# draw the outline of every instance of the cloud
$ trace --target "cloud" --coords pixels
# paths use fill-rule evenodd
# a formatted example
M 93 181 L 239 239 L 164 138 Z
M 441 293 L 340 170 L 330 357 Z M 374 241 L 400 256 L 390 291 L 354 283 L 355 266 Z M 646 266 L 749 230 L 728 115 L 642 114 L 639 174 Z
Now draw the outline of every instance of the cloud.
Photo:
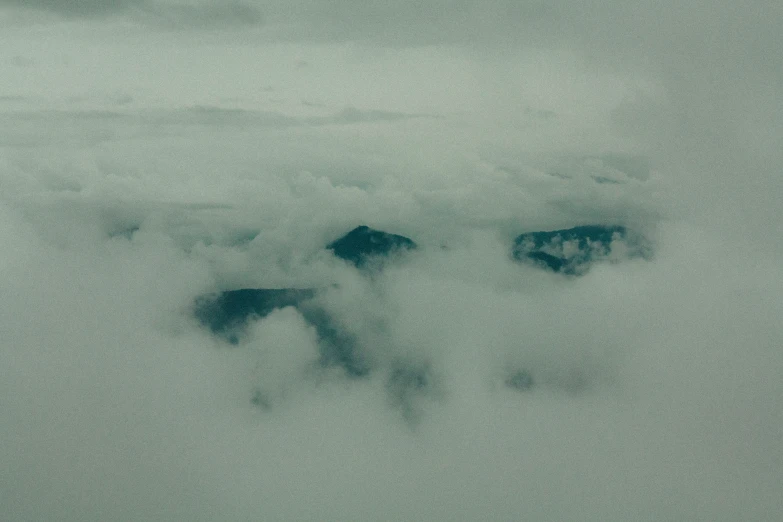
M 26 26 L 16 18 L 21 3 L 4 3 L 4 42 L 9 56 L 25 56 L 24 75 L 12 60 L 0 65 L 0 332 L 0 517 L 4 520 L 520 520 L 777 520 L 781 512 L 781 328 L 781 195 L 779 4 L 674 3 L 647 6 L 616 2 L 393 4 L 307 1 L 242 3 L 263 16 L 248 27 L 240 4 L 219 9 L 196 3 L 26 3 Z M 250 323 L 246 336 L 233 345 L 200 325 L 192 310 L 197 297 L 229 288 L 324 288 L 317 300 L 343 334 L 355 340 L 371 370 L 362 373 L 320 363 L 323 346 L 303 312 L 287 307 Z M 586 224 L 615 224 L 642 231 L 654 247 L 654 256 L 626 259 L 620 250 L 575 278 L 513 261 L 514 238 L 526 232 L 559 230 Z M 337 259 L 324 247 L 361 223 L 412 238 L 419 248 L 370 275 Z M 222 31 L 159 30 L 203 26 L 209 16 Z
M 130 239 L 93 236 L 76 247 L 53 244 L 30 219 L 4 205 L 4 294 L 17 296 L 0 306 L 6 341 L 3 345 L 4 416 L 14 421 L 4 424 L 4 487 L 10 519 L 40 518 L 63 508 L 59 498 L 82 492 L 82 502 L 69 506 L 75 518 L 123 517 L 207 519 L 230 512 L 229 519 L 261 514 L 275 518 L 361 518 L 372 513 L 391 519 L 416 515 L 473 518 L 490 509 L 506 518 L 523 511 L 542 519 L 563 519 L 580 513 L 599 518 L 644 518 L 652 513 L 728 519 L 740 512 L 761 520 L 779 509 L 770 485 L 777 483 L 779 411 L 769 398 L 777 395 L 779 289 L 775 260 L 756 257 L 755 270 L 746 270 L 749 256 L 692 227 L 671 224 L 662 230 L 660 255 L 653 261 L 594 269 L 578 281 L 558 279 L 513 263 L 504 254 L 509 245 L 484 231 L 448 251 L 424 243 L 425 254 L 387 271 L 374 283 L 334 269 L 327 274 L 342 285 L 327 303 L 348 327 L 369 339 L 383 370 L 359 381 L 314 371 L 314 333 L 291 308 L 256 323 L 249 341 L 234 348 L 219 345 L 179 310 L 210 285 L 215 267 L 198 250 L 184 251 L 171 239 L 171 225 L 143 225 Z M 535 385 L 521 391 L 502 385 L 514 367 L 531 373 Z M 592 495 L 588 508 L 577 496 L 562 504 L 562 487 Z M 53 213 L 73 226 L 78 223 L 61 208 Z M 253 270 L 264 272 L 269 259 L 260 255 Z M 72 233 L 85 233 L 84 221 Z
M 135 21 L 156 26 L 165 26 L 173 28 L 219 28 L 249 26 L 255 26 L 264 22 L 261 13 L 253 4 L 237 1 L 222 2 L 219 6 L 206 2 L 194 2 L 190 1 L 176 2 L 145 0 L 37 0 L 31 1 L 3 0 L 0 4 L 13 7 L 46 11 L 68 18 L 102 19 L 117 16 L 125 16 Z
M 415 118 L 430 118 L 434 116 L 374 110 L 365 110 L 349 107 L 330 115 L 301 117 L 293 116 L 281 112 L 225 108 L 213 106 L 193 106 L 182 108 L 147 110 L 85 109 L 50 110 L 12 110 L 0 114 L 0 121 L 6 121 L 5 132 L 0 132 L 0 143 L 13 146 L 34 146 L 46 143 L 84 143 L 93 144 L 102 142 L 135 139 L 139 136 L 158 133 L 166 135 L 179 135 L 195 128 L 225 127 L 267 129 L 283 129 L 295 127 L 313 127 L 337 125 L 353 125 L 403 121 Z M 8 102 L 25 101 L 22 97 L 9 97 Z M 45 130 L 39 125 L 46 121 Z M 81 130 L 77 133 L 73 132 L 74 127 Z
M 159 121 L 168 122 L 172 120 L 176 121 L 175 114 L 182 114 L 184 123 L 191 116 L 194 123 L 218 123 L 241 124 L 246 123 L 259 125 L 280 127 L 300 125 L 317 125 L 348 124 L 383 122 L 390 122 L 407 119 L 432 116 L 377 110 L 364 110 L 353 107 L 347 107 L 332 115 L 326 116 L 313 116 L 302 118 L 288 116 L 278 113 L 256 111 L 237 109 L 228 109 L 210 106 L 197 106 L 181 109 L 170 114 L 161 114 Z
M 429 115 L 408 114 L 401 112 L 397 112 L 377 110 L 363 110 L 352 107 L 347 107 L 332 116 L 322 117 L 312 117 L 305 120 L 312 124 L 341 124 L 364 123 L 391 121 L 396 121 L 410 118 L 425 117 L 434 117 Z
M 1 4 L 5 5 L 50 11 L 63 15 L 69 16 L 84 17 L 106 16 L 124 12 L 132 8 L 141 6 L 147 3 L 147 0 L 66 0 L 62 1 L 52 0 L 34 0 L 30 1 L 14 0 L 3 0 Z
M 217 28 L 252 26 L 257 26 L 263 24 L 263 14 L 253 4 L 239 1 L 231 1 L 218 4 L 208 3 L 151 3 L 144 9 L 140 19 L 149 18 L 153 24 L 176 27 Z

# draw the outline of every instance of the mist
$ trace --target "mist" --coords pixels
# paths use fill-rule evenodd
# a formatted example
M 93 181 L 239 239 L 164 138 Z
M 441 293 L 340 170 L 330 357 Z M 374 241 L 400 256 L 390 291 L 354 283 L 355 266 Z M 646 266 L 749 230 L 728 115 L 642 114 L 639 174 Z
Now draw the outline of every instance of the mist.
M 624 3 L 432 3 L 280 2 L 96 1 L 0 3 L 0 315 L 0 518 L 7 520 L 777 520 L 783 516 L 783 385 L 783 277 L 780 206 L 783 132 L 781 8 L 773 1 L 748 7 L 722 2 L 664 3 L 654 8 Z M 316 289 L 310 306 L 282 306 L 248 319 L 234 339 L 212 329 L 193 312 L 200 299 L 236 289 Z M 564 271 L 518 256 L 519 236 L 591 225 L 629 230 Z M 360 267 L 326 247 L 360 225 L 410 238 L 416 247 Z M 582 246 L 561 236 L 538 257 L 570 256 Z M 349 343 L 352 351 L 325 358 L 335 338 Z M 313 308 L 329 318 L 330 334 L 312 318 Z

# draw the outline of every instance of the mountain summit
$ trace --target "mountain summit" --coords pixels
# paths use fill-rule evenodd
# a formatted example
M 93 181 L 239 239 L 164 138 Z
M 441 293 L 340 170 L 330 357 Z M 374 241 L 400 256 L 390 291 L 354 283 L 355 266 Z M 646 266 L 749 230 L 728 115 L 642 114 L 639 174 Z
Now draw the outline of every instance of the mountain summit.
M 371 258 L 386 257 L 397 251 L 417 249 L 416 243 L 407 237 L 376 230 L 364 225 L 352 230 L 342 237 L 327 245 L 327 249 L 332 250 L 335 256 L 353 264 L 358 268 L 364 268 Z

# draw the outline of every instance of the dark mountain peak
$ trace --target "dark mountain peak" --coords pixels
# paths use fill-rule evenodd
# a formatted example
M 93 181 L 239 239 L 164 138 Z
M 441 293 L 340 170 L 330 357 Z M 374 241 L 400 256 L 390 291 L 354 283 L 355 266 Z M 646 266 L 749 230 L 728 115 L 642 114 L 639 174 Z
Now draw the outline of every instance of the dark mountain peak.
M 612 241 L 617 240 L 627 243 L 627 257 L 645 256 L 645 249 L 640 239 L 631 236 L 625 226 L 613 225 L 584 225 L 565 229 L 524 233 L 515 238 L 512 256 L 519 261 L 528 261 L 556 272 L 574 275 L 584 273 L 593 262 L 608 258 L 612 248 Z
M 624 237 L 627 231 L 624 226 L 584 225 L 570 228 L 551 231 L 544 231 L 530 232 L 522 234 L 515 239 L 515 246 L 531 240 L 538 247 L 553 241 L 558 242 L 573 241 L 577 241 L 580 247 L 586 246 L 589 243 L 595 242 L 606 243 L 610 243 L 616 233 L 620 237 Z
M 327 245 L 327 249 L 332 250 L 335 256 L 351 263 L 360 268 L 364 267 L 369 259 L 375 257 L 386 257 L 398 251 L 415 249 L 417 246 L 414 241 L 404 236 L 373 229 L 364 225 L 355 228 L 340 238 Z
M 319 340 L 320 362 L 323 366 L 342 366 L 349 377 L 360 377 L 369 373 L 369 367 L 362 357 L 353 336 L 339 326 L 330 315 L 316 300 L 318 290 L 310 288 L 243 288 L 202 296 L 195 301 L 194 314 L 197 320 L 214 334 L 235 345 L 244 337 L 247 325 L 252 321 L 262 319 L 276 310 L 288 307 L 295 307 L 307 322 L 316 328 Z
M 291 306 L 297 306 L 301 303 L 314 297 L 316 293 L 314 289 L 287 288 L 268 289 L 264 288 L 247 288 L 220 292 L 221 293 L 202 296 L 196 300 L 194 312 L 197 319 L 215 333 L 224 335 L 233 343 L 237 343 L 237 331 L 241 329 L 251 317 L 263 318 L 275 310 Z

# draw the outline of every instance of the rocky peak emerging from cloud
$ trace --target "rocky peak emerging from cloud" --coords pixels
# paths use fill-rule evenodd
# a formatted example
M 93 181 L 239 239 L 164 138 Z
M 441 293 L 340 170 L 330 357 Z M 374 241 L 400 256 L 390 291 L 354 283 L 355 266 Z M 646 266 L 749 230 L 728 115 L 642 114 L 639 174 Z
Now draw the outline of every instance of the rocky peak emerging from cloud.
M 554 271 L 570 275 L 579 275 L 585 272 L 594 261 L 617 259 L 618 255 L 612 257 L 613 247 L 621 243 L 625 246 L 625 257 L 637 257 L 650 255 L 648 249 L 643 240 L 631 233 L 623 226 L 586 225 L 566 229 L 523 233 L 515 238 L 512 254 L 515 260 L 526 262 L 530 262 Z
M 199 298 L 196 303 L 195 314 L 198 320 L 212 331 L 225 337 L 233 343 L 238 342 L 238 333 L 251 317 L 263 318 L 275 310 L 291 306 L 298 307 L 315 296 L 317 291 L 311 288 L 244 288 L 235 290 L 230 290 Z M 376 262 L 388 257 L 399 251 L 417 248 L 415 244 L 410 238 L 372 229 L 366 226 L 360 226 L 325 247 L 333 252 L 335 256 L 353 264 L 358 268 L 367 267 L 371 260 Z M 318 320 L 322 323 L 324 318 L 319 316 Z M 319 314 L 311 314 L 314 319 Z
M 234 290 L 229 290 L 198 298 L 194 307 L 194 316 L 215 334 L 234 344 L 239 344 L 248 321 L 263 318 L 276 310 L 288 307 L 295 307 L 307 322 L 316 328 L 321 348 L 321 363 L 325 366 L 337 365 L 343 367 L 349 376 L 361 376 L 369 371 L 361 356 L 357 351 L 355 338 L 336 325 L 328 311 L 315 300 L 318 290 L 311 288 L 245 288 Z M 398 252 L 417 248 L 416 244 L 409 238 L 373 229 L 366 226 L 360 226 L 326 246 L 339 258 L 349 262 L 361 269 L 373 266 Z
M 380 368 L 372 368 L 363 325 L 343 324 L 330 308 L 327 288 L 243 288 L 200 297 L 195 303 L 194 316 L 215 335 L 235 345 L 244 340 L 249 322 L 265 318 L 275 311 L 290 307 L 295 308 L 305 322 L 314 328 L 318 340 L 319 362 L 322 367 L 339 367 L 350 377 L 363 377 Z M 593 262 L 608 259 L 618 260 L 645 254 L 643 243 L 622 226 L 589 225 L 560 230 L 523 233 L 515 239 L 512 254 L 517 261 L 532 263 L 568 275 L 582 275 Z M 363 269 L 381 266 L 397 253 L 418 247 L 410 238 L 360 226 L 326 246 L 337 257 Z M 389 375 L 389 392 L 410 416 L 411 397 L 427 392 L 429 370 L 425 371 L 418 362 L 397 359 Z M 509 368 L 505 385 L 522 392 L 534 386 L 534 375 L 526 368 Z M 391 338 L 382 325 L 375 325 L 379 330 L 372 335 Z M 266 400 L 259 399 L 259 404 L 268 404 Z
M 223 291 L 216 295 L 202 296 L 197 300 L 194 312 L 197 319 L 213 332 L 225 336 L 233 345 L 238 342 L 237 331 L 243 327 L 249 318 L 254 317 L 263 318 L 274 310 L 291 306 L 295 306 L 315 295 L 315 291 L 311 289 L 301 289 L 287 288 L 279 289 L 257 288 L 246 288 L 237 290 Z
M 411 250 L 417 248 L 416 243 L 407 237 L 376 230 L 364 225 L 354 229 L 344 236 L 327 245 L 327 249 L 332 250 L 335 256 L 351 263 L 360 268 L 367 266 L 371 259 L 386 257 L 398 251 Z

